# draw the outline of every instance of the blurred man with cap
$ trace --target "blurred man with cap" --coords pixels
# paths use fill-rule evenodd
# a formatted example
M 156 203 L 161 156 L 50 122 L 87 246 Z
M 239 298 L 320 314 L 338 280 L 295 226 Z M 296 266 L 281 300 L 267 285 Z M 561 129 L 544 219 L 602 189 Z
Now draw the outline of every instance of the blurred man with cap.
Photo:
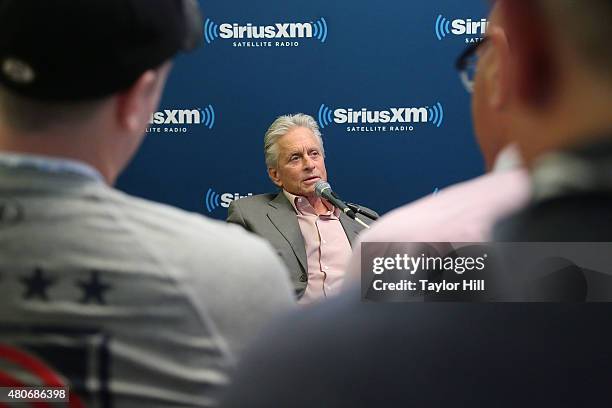
M 152 112 L 156 110 L 174 54 L 195 48 L 201 37 L 201 18 L 195 0 L 0 0 L 0 385 L 71 386 L 71 406 L 133 406 L 154 407 L 215 405 L 215 392 L 228 382 L 226 370 L 233 365 L 245 341 L 274 314 L 294 305 L 285 270 L 267 243 L 236 227 L 129 196 L 110 187 L 138 149 Z

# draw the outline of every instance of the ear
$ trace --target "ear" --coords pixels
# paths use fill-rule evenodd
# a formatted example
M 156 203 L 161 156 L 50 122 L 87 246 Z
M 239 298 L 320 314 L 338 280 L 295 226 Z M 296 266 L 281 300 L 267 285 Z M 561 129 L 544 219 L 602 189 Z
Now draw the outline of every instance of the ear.
M 118 95 L 117 114 L 119 125 L 131 133 L 139 133 L 144 132 L 152 114 L 158 106 L 168 73 L 170 72 L 171 63 L 167 62 L 157 69 L 144 72 L 132 86 Z
M 542 9 L 538 2 L 530 1 L 501 0 L 501 9 L 506 26 L 506 31 L 512 54 L 512 75 L 520 101 L 532 107 L 542 107 L 554 96 L 556 75 L 554 68 L 553 48 L 548 25 Z
M 509 99 L 510 95 L 511 62 L 507 36 L 504 30 L 496 26 L 492 26 L 488 31 L 488 54 L 486 58 L 490 60 L 486 65 L 486 70 L 483 74 L 487 83 L 489 103 L 494 110 L 501 110 L 505 106 Z
M 268 174 L 270 178 L 275 185 L 280 188 L 284 187 L 283 186 L 281 179 L 278 176 L 278 172 L 276 168 L 268 168 Z

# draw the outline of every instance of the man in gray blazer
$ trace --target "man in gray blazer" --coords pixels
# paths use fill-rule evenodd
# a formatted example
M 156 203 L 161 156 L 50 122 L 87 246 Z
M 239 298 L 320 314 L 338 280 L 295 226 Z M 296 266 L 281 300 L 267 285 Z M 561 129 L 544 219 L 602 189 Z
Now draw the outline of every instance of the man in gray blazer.
M 296 295 L 301 303 L 310 303 L 315 300 L 326 297 L 338 291 L 345 273 L 346 262 L 351 252 L 351 247 L 357 235 L 364 227 L 315 194 L 315 183 L 327 180 L 322 139 L 317 123 L 312 117 L 304 114 L 281 116 L 272 123 L 264 138 L 264 149 L 269 178 L 281 189 L 280 193 L 258 195 L 233 201 L 229 208 L 227 221 L 241 225 L 250 231 L 267 239 L 277 251 L 289 269 Z M 360 217 L 364 223 L 372 222 L 367 217 Z

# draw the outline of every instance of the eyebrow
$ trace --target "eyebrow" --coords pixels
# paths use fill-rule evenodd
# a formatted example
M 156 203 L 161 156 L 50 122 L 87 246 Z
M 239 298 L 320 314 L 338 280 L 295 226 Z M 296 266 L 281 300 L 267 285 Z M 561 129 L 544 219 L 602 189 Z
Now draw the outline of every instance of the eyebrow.
M 287 158 L 290 158 L 295 155 L 302 155 L 302 149 L 301 148 L 291 151 L 287 154 Z M 321 148 L 319 147 L 310 147 L 312 148 L 308 148 L 306 151 L 307 154 L 313 151 L 321 152 Z

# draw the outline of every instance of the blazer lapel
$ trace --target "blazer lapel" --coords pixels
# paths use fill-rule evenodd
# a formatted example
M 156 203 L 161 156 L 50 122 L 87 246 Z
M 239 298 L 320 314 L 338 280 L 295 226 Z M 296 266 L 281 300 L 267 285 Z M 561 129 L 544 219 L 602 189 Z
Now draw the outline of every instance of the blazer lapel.
M 300 229 L 295 211 L 291 204 L 281 191 L 273 200 L 269 202 L 270 208 L 267 214 L 271 222 L 289 243 L 295 255 L 306 272 L 307 269 L 307 261 L 305 247 L 305 242 L 302 233 Z

